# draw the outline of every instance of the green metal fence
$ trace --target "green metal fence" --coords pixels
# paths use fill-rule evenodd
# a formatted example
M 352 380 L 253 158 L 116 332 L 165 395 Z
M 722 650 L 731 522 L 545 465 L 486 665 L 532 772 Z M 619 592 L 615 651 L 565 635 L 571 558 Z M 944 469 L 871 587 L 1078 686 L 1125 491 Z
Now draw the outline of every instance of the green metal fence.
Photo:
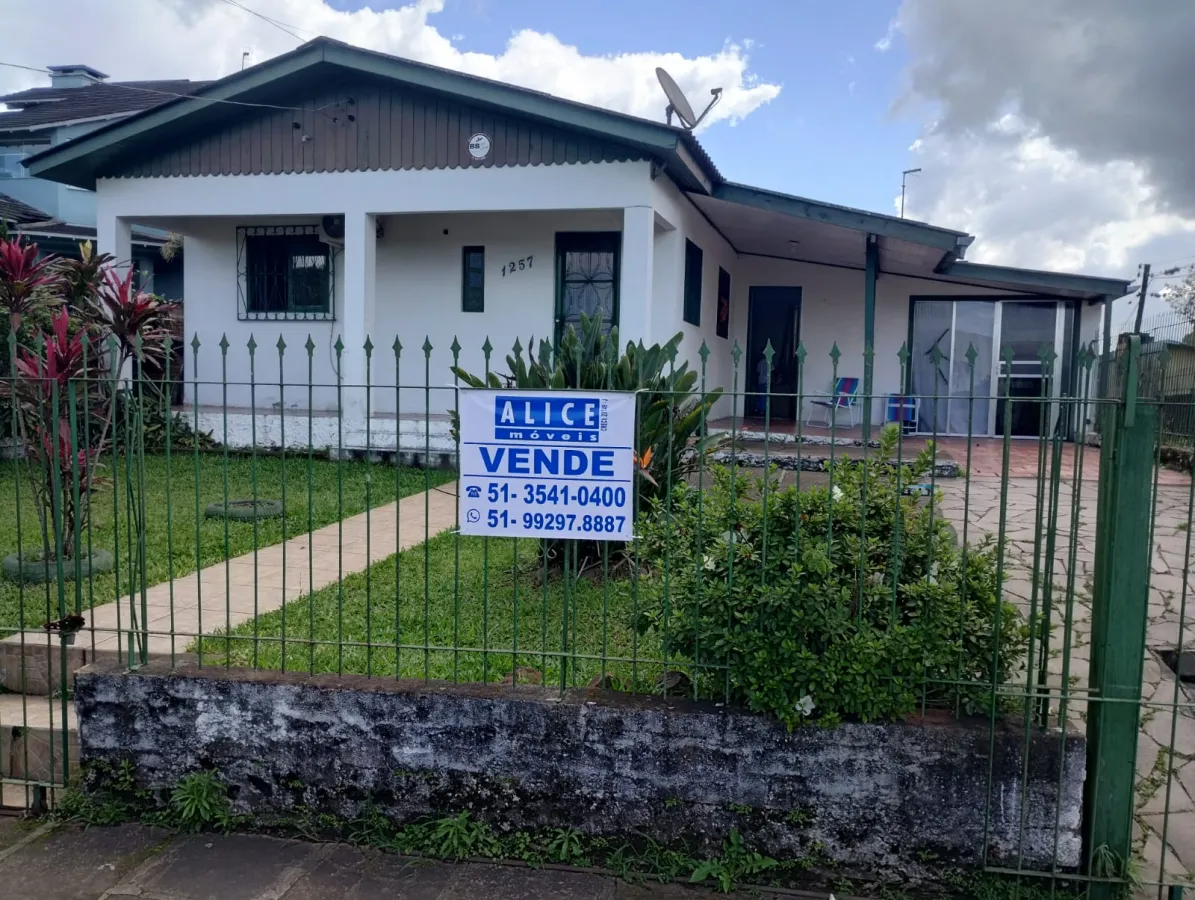
M 134 668 L 151 661 L 470 682 L 536 683 L 674 695 L 745 705 L 799 727 L 853 720 L 955 715 L 1024 734 L 1026 782 L 1035 735 L 1088 740 L 1082 860 L 1032 868 L 1021 850 L 985 854 L 985 867 L 1032 891 L 1112 897 L 1127 886 L 1160 897 L 1192 877 L 1195 844 L 1195 714 L 1175 671 L 1185 672 L 1192 480 L 1159 464 L 1168 399 L 1148 373 L 1148 354 L 1134 337 L 1116 357 L 1115 397 L 1090 397 L 1094 356 L 1085 348 L 1066 366 L 1043 347 L 1039 393 L 1020 397 L 973 348 L 953 365 L 954 381 L 913 397 L 911 365 L 950 366 L 938 346 L 921 362 L 904 349 L 880 369 L 900 371 L 899 392 L 851 382 L 876 370 L 874 353 L 850 360 L 835 346 L 820 360 L 803 346 L 781 361 L 769 343 L 759 365 L 734 345 L 626 349 L 592 336 L 496 352 L 486 341 L 476 372 L 459 365 L 464 347 L 401 341 L 365 345 L 365 383 L 317 382 L 316 343 L 188 344 L 184 404 L 170 406 L 178 356 L 167 347 L 159 371 L 134 362 L 114 371 L 117 348 L 82 346 L 100 362 L 86 379 L 60 381 L 50 369 L 20 370 L 21 348 L 10 346 L 7 426 L 16 458 L 5 463 L 0 538 L 6 576 L 0 584 L 0 748 L 5 804 L 45 804 L 75 773 L 71 675 L 84 663 L 111 656 Z M 455 494 L 457 394 L 474 380 L 502 386 L 631 390 L 636 396 L 635 540 L 629 544 L 461 536 Z M 334 370 L 344 371 L 348 349 L 334 344 Z M 28 358 L 48 360 L 43 343 Z

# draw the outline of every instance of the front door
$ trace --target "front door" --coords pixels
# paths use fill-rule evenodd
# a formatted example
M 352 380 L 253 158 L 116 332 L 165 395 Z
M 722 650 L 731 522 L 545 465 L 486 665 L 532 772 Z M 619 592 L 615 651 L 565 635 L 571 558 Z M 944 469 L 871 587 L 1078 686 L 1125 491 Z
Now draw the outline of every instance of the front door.
M 607 333 L 618 324 L 619 302 L 619 253 L 622 235 L 617 232 L 564 232 L 556 234 L 556 336 L 558 342 L 570 326 L 579 330 L 580 315 L 584 314 L 590 318 L 601 317 L 603 331 Z
M 797 363 L 796 352 L 799 340 L 801 288 L 790 286 L 752 286 L 749 290 L 749 312 L 747 350 L 744 369 L 746 398 L 744 414 L 748 416 L 762 416 L 765 412 L 763 392 L 767 383 L 760 383 L 760 376 L 764 371 L 760 364 L 769 340 L 773 350 L 771 377 L 771 417 L 778 419 L 795 420 L 799 413 L 797 398 Z

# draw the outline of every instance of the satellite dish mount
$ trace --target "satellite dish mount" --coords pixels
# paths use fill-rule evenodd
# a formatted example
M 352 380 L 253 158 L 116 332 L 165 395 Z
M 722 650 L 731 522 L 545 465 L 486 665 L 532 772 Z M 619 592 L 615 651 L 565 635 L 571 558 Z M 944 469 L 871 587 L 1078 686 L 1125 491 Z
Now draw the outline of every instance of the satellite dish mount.
M 656 74 L 662 88 L 669 102 L 666 108 L 666 121 L 668 125 L 672 125 L 672 117 L 674 113 L 683 128 L 690 131 L 697 127 L 700 123 L 720 100 L 722 95 L 722 87 L 711 89 L 712 100 L 700 116 L 696 116 L 692 107 L 681 89 L 665 69 L 657 66 Z

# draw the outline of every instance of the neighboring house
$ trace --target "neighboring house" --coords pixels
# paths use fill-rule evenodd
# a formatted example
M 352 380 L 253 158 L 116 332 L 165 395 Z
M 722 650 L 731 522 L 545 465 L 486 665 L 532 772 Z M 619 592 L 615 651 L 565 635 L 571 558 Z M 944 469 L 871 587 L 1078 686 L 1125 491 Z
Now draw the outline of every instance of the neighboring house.
M 346 446 L 363 443 L 367 336 L 375 347 L 369 365 L 371 442 L 393 446 L 395 430 L 417 436 L 424 416 L 437 417 L 452 405 L 451 346 L 457 338 L 464 369 L 483 371 L 482 343 L 490 338 L 498 370 L 515 339 L 553 337 L 585 311 L 618 323 L 621 340 L 662 341 L 682 331 L 682 353 L 696 364 L 703 340 L 710 348 L 706 384 L 734 387 L 733 345 L 743 347 L 736 388 L 749 391 L 766 341 L 775 348 L 774 391 L 795 391 L 797 341 L 805 345 L 804 392 L 830 388 L 834 342 L 843 353 L 837 374 L 858 377 L 877 396 L 908 391 L 943 401 L 922 403 L 919 427 L 944 433 L 964 430 L 967 404 L 946 399 L 967 391 L 966 347 L 976 345 L 976 394 L 995 395 L 1005 374 L 996 348 L 1011 346 L 1013 397 L 1040 394 L 1042 345 L 1061 355 L 1056 393 L 1074 393 L 1078 348 L 1095 337 L 1107 299 L 1126 293 L 1124 280 L 978 265 L 962 260 L 973 238 L 961 232 L 727 182 L 693 135 L 680 129 L 318 38 L 293 51 L 27 159 L 35 176 L 97 193 L 100 248 L 128 257 L 133 224 L 180 232 L 187 244 L 185 329 L 201 341 L 198 355 L 187 352 L 188 401 L 269 410 L 280 403 L 303 416 L 311 367 L 313 413 L 344 412 Z M 1004 405 L 980 399 L 972 410 L 976 435 L 1001 431 Z M 1033 432 L 1039 427 L 1034 405 L 1013 401 L 1014 432 Z M 277 437 L 277 419 L 262 414 L 256 438 Z M 777 400 L 773 419 L 793 418 L 808 411 Z M 401 391 L 395 390 L 394 337 L 402 340 Z M 433 389 L 424 409 L 425 336 L 433 347 L 426 361 Z M 288 435 L 305 442 L 306 430 L 287 412 Z M 257 346 L 253 390 L 246 343 L 252 334 Z M 897 351 L 909 340 L 912 362 L 905 377 Z M 279 391 L 278 336 L 287 343 Z M 886 403 L 875 402 L 871 419 L 883 421 Z M 874 368 L 863 364 L 867 344 L 874 346 Z
M 85 65 L 49 66 L 51 85 L 0 96 L 8 111 L 0 111 L 0 216 L 12 222 L 21 219 L 19 232 L 37 242 L 42 253 L 75 254 L 80 241 L 96 239 L 95 194 L 89 190 L 31 176 L 23 164 L 27 157 L 87 133 L 113 121 L 164 102 L 205 84 L 183 80 L 122 82 L 109 82 L 107 75 Z M 146 280 L 152 274 L 152 289 L 172 299 L 182 300 L 182 258 L 178 253 L 168 262 L 158 253 L 167 236 L 158 230 L 138 229 L 129 254 Z

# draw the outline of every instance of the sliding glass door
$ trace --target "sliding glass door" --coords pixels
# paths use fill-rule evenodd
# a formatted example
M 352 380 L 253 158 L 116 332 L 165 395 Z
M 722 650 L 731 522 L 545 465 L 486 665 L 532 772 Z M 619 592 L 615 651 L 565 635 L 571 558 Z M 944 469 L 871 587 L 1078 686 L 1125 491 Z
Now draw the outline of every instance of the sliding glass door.
M 913 325 L 910 362 L 912 393 L 920 398 L 918 431 L 945 434 L 989 433 L 990 423 L 994 352 L 996 336 L 997 305 L 990 301 L 914 300 Z
M 1005 407 L 998 399 L 1011 395 L 1009 430 L 1014 436 L 1034 436 L 1057 427 L 1058 404 L 1042 402 L 1058 396 L 1062 377 L 1047 378 L 1042 359 L 1042 348 L 1053 348 L 1062 359 L 1069 350 L 1064 324 L 1072 313 L 1065 305 L 1049 301 L 1002 301 L 942 298 L 913 300 L 910 366 L 910 393 L 920 398 L 918 431 L 946 435 L 983 435 L 1004 433 Z M 1009 365 L 1000 358 L 1006 347 L 1013 353 Z M 1053 372 L 1065 376 L 1070 367 L 1056 364 Z

